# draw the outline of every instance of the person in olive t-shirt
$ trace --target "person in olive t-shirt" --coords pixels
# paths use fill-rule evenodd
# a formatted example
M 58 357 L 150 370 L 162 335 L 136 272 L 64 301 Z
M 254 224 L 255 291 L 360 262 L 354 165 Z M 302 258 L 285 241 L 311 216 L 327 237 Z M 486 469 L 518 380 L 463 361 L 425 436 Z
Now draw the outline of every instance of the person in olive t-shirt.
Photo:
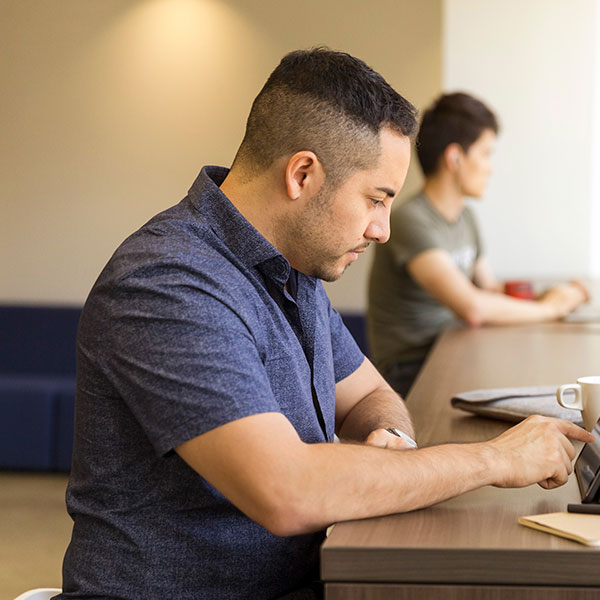
M 492 168 L 490 159 L 498 128 L 496 117 L 482 102 L 464 93 L 454 93 L 441 96 L 424 114 L 416 143 L 418 158 L 425 176 L 424 190 L 402 204 L 392 213 L 390 242 L 377 248 L 370 278 L 368 321 L 369 339 L 375 364 L 395 390 L 404 395 L 408 392 L 433 342 L 442 330 L 453 324 L 463 322 L 472 325 L 487 323 L 500 324 L 557 319 L 563 316 L 586 300 L 587 292 L 579 282 L 555 286 L 536 302 L 507 297 L 502 293 L 503 285 L 495 278 L 483 252 L 483 247 L 473 214 L 466 204 L 467 197 L 481 198 Z

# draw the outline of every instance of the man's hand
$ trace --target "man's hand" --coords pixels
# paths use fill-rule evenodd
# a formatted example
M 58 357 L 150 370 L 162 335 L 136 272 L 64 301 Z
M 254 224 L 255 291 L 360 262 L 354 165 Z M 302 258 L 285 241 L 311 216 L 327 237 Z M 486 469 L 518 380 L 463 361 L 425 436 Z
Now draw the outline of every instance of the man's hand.
M 535 483 L 546 489 L 558 487 L 565 483 L 573 469 L 572 462 L 575 457 L 575 450 L 569 439 L 585 442 L 592 442 L 594 438 L 592 434 L 568 421 L 535 415 L 530 417 L 485 444 L 497 453 L 494 463 L 498 478 L 493 483 L 498 487 L 522 487 Z
M 575 281 L 573 282 L 557 285 L 549 289 L 541 298 L 540 302 L 548 305 L 552 308 L 555 318 L 559 318 L 564 316 L 571 312 L 581 304 L 585 302 L 589 299 L 589 292 L 581 282 Z
M 385 429 L 381 428 L 372 431 L 366 439 L 364 443 L 371 446 L 397 450 L 401 450 L 414 449 L 407 441 L 400 437 L 391 433 Z

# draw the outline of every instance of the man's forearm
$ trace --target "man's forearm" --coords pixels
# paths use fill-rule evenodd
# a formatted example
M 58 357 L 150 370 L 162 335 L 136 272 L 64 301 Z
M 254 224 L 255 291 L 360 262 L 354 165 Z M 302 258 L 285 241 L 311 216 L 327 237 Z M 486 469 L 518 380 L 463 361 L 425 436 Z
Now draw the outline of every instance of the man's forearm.
M 288 535 L 317 530 L 334 522 L 357 519 L 413 510 L 428 506 L 479 487 L 493 483 L 493 452 L 484 444 L 447 445 L 401 452 L 362 445 L 340 444 L 317 444 L 306 448 L 310 458 L 306 464 L 321 465 L 318 469 L 297 473 L 303 480 L 299 486 L 303 489 L 297 514 L 299 518 L 293 525 L 293 530 L 283 534 Z
M 543 297 L 537 301 L 522 300 L 483 290 L 478 290 L 467 308 L 469 314 L 465 320 L 469 322 L 499 324 L 553 320 L 565 315 L 576 308 L 580 304 L 588 299 L 588 292 L 582 284 L 576 283 L 562 284 L 549 289 Z
M 472 303 L 468 306 L 465 320 L 473 324 L 505 324 L 544 321 L 551 320 L 557 317 L 558 313 L 551 305 L 540 302 L 512 298 L 503 294 L 485 290 L 478 290 Z
M 389 387 L 381 387 L 358 402 L 348 414 L 339 429 L 338 436 L 342 439 L 352 440 L 361 442 L 365 440 L 372 431 L 383 428 L 394 427 L 399 429 L 414 439 L 414 428 L 408 411 L 402 398 Z
M 576 452 L 567 437 L 589 442 L 594 438 L 587 432 L 568 422 L 536 416 L 529 418 L 489 442 L 435 446 L 413 451 L 397 451 L 350 444 L 324 444 L 306 445 L 295 463 L 293 486 L 299 491 L 294 495 L 294 513 L 288 522 L 292 529 L 287 535 L 311 531 L 333 522 L 356 519 L 418 509 L 483 486 L 492 484 L 501 487 L 520 487 L 536 483 L 548 488 L 564 484 L 567 480 Z
M 544 487 L 554 487 L 566 482 L 576 453 L 568 438 L 589 442 L 594 440 L 591 434 L 569 422 L 542 417 L 530 417 L 493 440 L 481 443 L 448 445 L 401 451 L 374 447 L 366 444 L 309 444 L 302 441 L 290 422 L 280 412 L 253 415 L 233 421 L 189 440 L 176 448 L 178 455 L 248 516 L 277 535 L 295 535 L 317 530 L 337 521 L 355 519 L 417 509 L 487 484 L 509 487 L 519 487 L 538 482 Z

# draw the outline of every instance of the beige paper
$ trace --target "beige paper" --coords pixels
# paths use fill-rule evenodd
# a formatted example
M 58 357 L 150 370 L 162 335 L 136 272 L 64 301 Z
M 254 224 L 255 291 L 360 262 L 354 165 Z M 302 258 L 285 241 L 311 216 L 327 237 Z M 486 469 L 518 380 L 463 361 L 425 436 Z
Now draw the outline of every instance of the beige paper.
M 562 512 L 552 513 L 519 517 L 518 522 L 523 525 L 558 536 L 570 539 L 589 546 L 600 546 L 600 515 Z

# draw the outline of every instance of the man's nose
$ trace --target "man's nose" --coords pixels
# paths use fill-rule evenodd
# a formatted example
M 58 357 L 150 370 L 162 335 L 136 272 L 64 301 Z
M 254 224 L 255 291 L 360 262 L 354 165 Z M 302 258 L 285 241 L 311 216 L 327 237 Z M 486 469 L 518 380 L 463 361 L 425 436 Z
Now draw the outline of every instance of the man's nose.
M 364 237 L 377 243 L 383 243 L 387 242 L 390 236 L 390 217 L 388 212 L 386 215 L 376 219 L 373 219 L 369 224 L 365 232 Z

